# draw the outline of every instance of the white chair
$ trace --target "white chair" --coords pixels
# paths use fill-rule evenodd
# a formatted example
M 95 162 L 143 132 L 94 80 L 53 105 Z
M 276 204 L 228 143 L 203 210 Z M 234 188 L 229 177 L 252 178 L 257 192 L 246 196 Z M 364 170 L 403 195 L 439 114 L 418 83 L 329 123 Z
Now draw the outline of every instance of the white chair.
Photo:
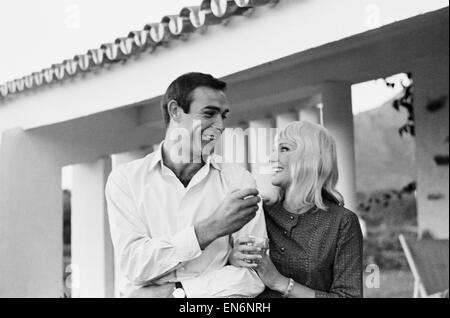
M 414 289 L 413 298 L 433 298 L 448 297 L 449 281 L 449 239 L 443 240 L 423 239 L 418 241 L 406 239 L 403 235 L 399 235 L 399 239 L 414 278 Z

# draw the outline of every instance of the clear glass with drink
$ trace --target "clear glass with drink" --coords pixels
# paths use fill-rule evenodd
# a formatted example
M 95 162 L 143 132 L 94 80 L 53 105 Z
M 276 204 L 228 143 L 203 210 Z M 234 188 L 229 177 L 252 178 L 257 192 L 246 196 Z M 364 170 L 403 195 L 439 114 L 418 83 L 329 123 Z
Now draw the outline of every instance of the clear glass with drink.
M 254 252 L 247 251 L 248 254 L 258 254 L 262 255 L 266 254 L 267 251 L 269 247 L 269 242 L 268 238 L 263 237 L 259 237 L 251 235 L 247 235 L 247 236 L 242 237 L 238 240 L 242 242 L 241 244 L 244 244 L 248 246 L 252 246 L 256 248 Z M 253 261 L 246 258 L 245 262 L 249 263 L 253 263 Z

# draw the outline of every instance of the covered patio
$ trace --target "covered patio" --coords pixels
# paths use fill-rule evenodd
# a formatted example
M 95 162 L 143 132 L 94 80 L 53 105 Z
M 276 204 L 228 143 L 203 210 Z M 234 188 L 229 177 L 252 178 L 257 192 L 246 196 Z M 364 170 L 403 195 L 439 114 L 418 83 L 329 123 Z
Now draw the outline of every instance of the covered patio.
M 80 283 L 76 295 L 83 297 L 113 297 L 115 293 L 113 253 L 109 235 L 104 194 L 106 179 L 115 165 L 144 156 L 164 137 L 164 131 L 159 104 L 161 91 L 173 74 L 190 69 L 187 64 L 178 70 L 162 71 L 167 65 L 162 63 L 155 79 L 155 71 L 141 58 L 126 65 L 114 65 L 105 71 L 108 76 L 91 73 L 71 83 L 12 100 L 10 103 L 23 108 L 50 102 L 53 108 L 66 103 L 72 105 L 72 118 L 23 128 L 15 128 L 3 133 L 0 154 L 0 258 L 9 261 L 0 263 L 0 297 L 61 297 L 63 287 L 63 224 L 61 180 L 61 168 L 74 164 L 72 196 L 72 263 L 78 266 Z M 416 124 L 417 192 L 419 232 L 430 231 L 436 238 L 448 238 L 448 167 L 435 165 L 434 154 L 448 152 L 448 97 L 448 8 L 411 18 L 247 68 L 221 76 L 229 84 L 228 95 L 231 101 L 232 113 L 227 123 L 229 127 L 256 128 L 276 128 L 298 119 L 314 121 L 327 127 L 337 139 L 340 174 L 339 189 L 344 195 L 349 209 L 356 210 L 355 169 L 351 91 L 352 84 L 405 72 L 413 73 Z M 83 96 L 94 96 L 87 104 L 98 103 L 95 114 L 77 116 L 78 103 L 84 103 Z M 430 102 L 447 95 L 445 108 L 430 115 L 426 107 Z M 267 177 L 259 172 L 257 165 L 248 165 L 261 186 Z M 221 55 L 212 55 L 218 62 L 238 47 L 225 47 Z M 176 48 L 170 48 L 165 61 L 157 52 L 156 59 L 165 62 L 176 57 Z M 130 103 L 130 93 L 142 99 Z M 195 42 L 189 49 L 192 57 L 196 49 Z M 108 110 L 110 103 L 121 105 Z M 441 194 L 438 200 L 433 194 Z

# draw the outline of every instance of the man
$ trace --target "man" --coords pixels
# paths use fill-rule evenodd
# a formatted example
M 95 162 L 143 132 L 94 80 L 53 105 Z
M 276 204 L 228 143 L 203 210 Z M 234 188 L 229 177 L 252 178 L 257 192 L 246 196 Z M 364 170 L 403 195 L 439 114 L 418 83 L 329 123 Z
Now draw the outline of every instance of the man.
M 209 75 L 200 73 L 188 73 L 177 78 L 169 87 L 162 100 L 162 109 L 166 127 L 166 135 L 158 150 L 139 160 L 120 166 L 113 171 L 108 179 L 106 193 L 111 234 L 120 271 L 126 278 L 126 284 L 121 289 L 122 296 L 135 297 L 254 297 L 264 291 L 264 285 L 252 269 L 235 267 L 227 264 L 232 244 L 241 237 L 249 235 L 267 237 L 265 222 L 255 181 L 249 172 L 237 165 L 220 163 L 220 158 L 213 154 L 213 146 L 224 129 L 224 121 L 230 110 L 228 101 L 224 92 L 227 84 Z

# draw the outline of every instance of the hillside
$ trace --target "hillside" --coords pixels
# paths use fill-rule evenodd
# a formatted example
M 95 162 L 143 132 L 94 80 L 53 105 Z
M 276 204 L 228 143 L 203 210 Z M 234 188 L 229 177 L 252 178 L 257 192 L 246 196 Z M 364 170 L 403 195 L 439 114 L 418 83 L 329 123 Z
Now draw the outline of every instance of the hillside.
M 400 136 L 397 129 L 404 124 L 406 116 L 405 112 L 398 112 L 391 106 L 393 101 L 389 101 L 379 107 L 365 112 L 354 115 L 357 188 L 358 193 L 368 193 L 379 190 L 388 189 L 400 189 L 410 182 L 416 180 L 414 155 L 415 147 L 414 139 L 410 136 Z

